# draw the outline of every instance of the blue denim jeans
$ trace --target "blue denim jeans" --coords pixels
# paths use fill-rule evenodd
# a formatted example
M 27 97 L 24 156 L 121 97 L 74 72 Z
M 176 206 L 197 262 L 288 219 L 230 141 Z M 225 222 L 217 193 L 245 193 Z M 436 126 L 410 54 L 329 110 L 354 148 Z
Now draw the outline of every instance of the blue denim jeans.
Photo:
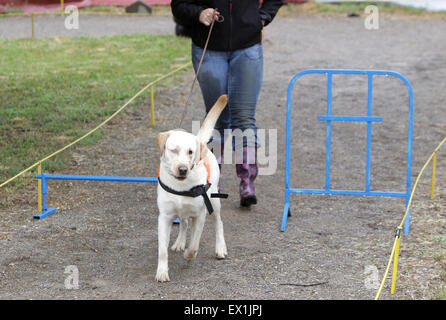
M 256 106 L 261 87 L 263 72 L 263 53 L 262 43 L 243 49 L 227 52 L 207 50 L 204 57 L 199 73 L 198 78 L 207 113 L 222 94 L 228 94 L 228 104 L 222 113 L 215 127 L 220 133 L 222 144 L 225 140 L 224 133 L 224 129 L 230 129 L 234 132 L 252 132 L 253 139 L 248 138 L 236 139 L 233 140 L 233 149 L 238 150 L 243 147 L 256 147 L 260 144 L 257 139 L 257 130 L 255 116 Z M 195 71 L 197 70 L 199 62 L 204 50 L 192 43 L 192 60 Z

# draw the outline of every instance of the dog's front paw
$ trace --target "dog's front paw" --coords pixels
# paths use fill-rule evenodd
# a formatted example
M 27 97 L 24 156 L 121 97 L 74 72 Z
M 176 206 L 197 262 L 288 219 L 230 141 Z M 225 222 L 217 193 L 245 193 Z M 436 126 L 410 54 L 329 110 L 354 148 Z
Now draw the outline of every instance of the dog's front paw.
M 225 259 L 225 258 L 228 254 L 226 245 L 224 242 L 223 244 L 216 247 L 216 258 L 219 259 Z
M 177 239 L 175 243 L 172 245 L 171 250 L 174 251 L 178 252 L 183 251 L 185 250 L 186 242 L 179 239 Z
M 170 281 L 169 275 L 167 270 L 162 270 L 158 269 L 155 279 L 159 282 L 166 282 Z
M 197 255 L 198 251 L 190 248 L 188 248 L 184 253 L 184 259 L 188 262 L 186 263 L 191 263 L 195 258 Z

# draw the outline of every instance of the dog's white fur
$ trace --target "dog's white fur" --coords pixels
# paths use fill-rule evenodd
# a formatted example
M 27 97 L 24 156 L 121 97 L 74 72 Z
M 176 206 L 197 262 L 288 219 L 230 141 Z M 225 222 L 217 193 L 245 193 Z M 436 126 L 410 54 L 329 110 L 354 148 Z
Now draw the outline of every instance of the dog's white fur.
M 206 145 L 210 138 L 216 122 L 227 103 L 227 96 L 223 94 L 208 113 L 204 122 L 196 136 L 184 131 L 174 130 L 158 134 L 156 140 L 161 152 L 161 159 L 159 177 L 164 184 L 177 191 L 186 191 L 197 185 L 207 183 L 207 172 L 203 160 L 207 155 L 210 166 L 210 180 L 211 186 L 207 192 L 214 209 L 213 216 L 215 221 L 216 235 L 216 258 L 223 259 L 227 254 L 227 249 L 224 237 L 223 226 L 220 214 L 220 198 L 210 198 L 210 193 L 217 193 L 220 172 L 216 158 Z M 159 184 L 157 202 L 159 210 L 158 225 L 158 266 L 156 276 L 156 280 L 160 282 L 170 281 L 168 271 L 168 250 L 171 228 L 174 219 L 180 218 L 179 234 L 171 249 L 175 251 L 184 251 L 184 257 L 189 264 L 196 257 L 207 213 L 203 198 L 201 196 L 194 198 L 176 195 L 166 192 Z M 192 231 L 189 246 L 185 251 L 187 226 L 190 219 Z M 188 174 L 183 175 L 186 169 Z M 180 169 L 184 172 L 181 176 Z

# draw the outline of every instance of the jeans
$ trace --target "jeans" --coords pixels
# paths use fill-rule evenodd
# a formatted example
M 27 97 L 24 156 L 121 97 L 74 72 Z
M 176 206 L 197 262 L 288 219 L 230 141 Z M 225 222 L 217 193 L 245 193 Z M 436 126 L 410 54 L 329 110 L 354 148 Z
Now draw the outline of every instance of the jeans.
M 256 106 L 261 87 L 263 72 L 263 53 L 262 44 L 260 43 L 250 47 L 229 52 L 207 50 L 200 68 L 198 78 L 206 109 L 206 113 L 210 110 L 219 97 L 223 94 L 228 94 L 228 104 L 222 113 L 214 128 L 220 132 L 221 144 L 225 141 L 224 132 L 225 129 L 231 129 L 234 136 L 241 131 L 245 134 L 245 138 L 238 139 L 238 138 L 233 139 L 233 149 L 238 150 L 243 147 L 255 147 L 259 146 L 255 116 Z M 196 73 L 201 56 L 204 50 L 192 43 L 192 61 Z

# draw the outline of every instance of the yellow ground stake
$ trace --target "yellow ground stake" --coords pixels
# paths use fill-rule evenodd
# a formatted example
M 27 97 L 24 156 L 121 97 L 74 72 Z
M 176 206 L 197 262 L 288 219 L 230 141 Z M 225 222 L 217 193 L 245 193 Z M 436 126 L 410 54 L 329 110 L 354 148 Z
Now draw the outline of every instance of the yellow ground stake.
M 392 281 L 391 288 L 391 294 L 394 294 L 395 292 L 396 281 L 397 275 L 398 263 L 399 251 L 401 236 L 400 237 L 401 229 L 398 229 L 397 234 L 397 239 L 395 247 L 395 253 L 393 267 Z
M 152 125 L 155 126 L 155 118 L 154 101 L 154 96 L 153 85 L 151 85 L 150 88 L 150 97 L 151 111 Z
M 32 29 L 31 27 L 32 31 L 31 29 L 32 33 L 32 39 L 36 38 L 35 37 L 35 33 L 34 20 L 34 13 L 32 13 L 31 16 L 31 25 Z
M 42 180 L 38 179 L 38 212 L 42 212 L 43 208 L 42 203 L 42 194 L 41 181 Z M 38 165 L 37 169 L 37 173 L 40 174 L 42 173 L 42 166 L 41 161 Z
M 432 178 L 431 195 L 431 200 L 434 200 L 435 186 L 435 181 L 436 167 L 436 163 L 437 153 L 435 152 L 432 159 Z

